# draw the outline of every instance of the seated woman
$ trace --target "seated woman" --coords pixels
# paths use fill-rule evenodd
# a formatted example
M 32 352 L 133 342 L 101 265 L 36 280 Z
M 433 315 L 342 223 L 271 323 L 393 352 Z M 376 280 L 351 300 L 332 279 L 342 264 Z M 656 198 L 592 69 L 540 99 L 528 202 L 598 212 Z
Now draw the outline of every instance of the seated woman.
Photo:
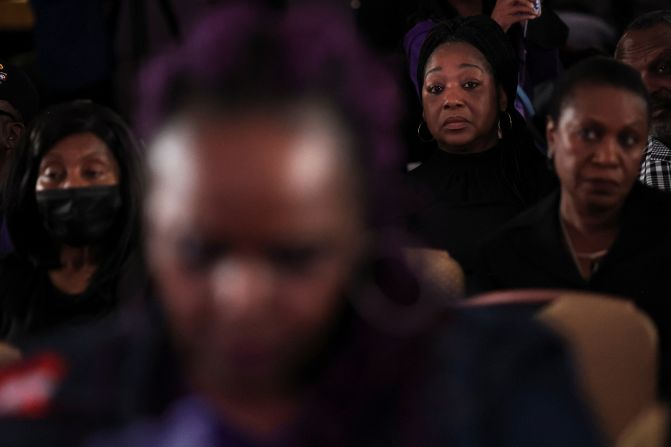
M 4 198 L 8 230 L 16 251 L 0 260 L 0 337 L 14 341 L 41 332 L 105 316 L 116 306 L 118 287 L 124 274 L 140 274 L 137 256 L 131 256 L 137 248 L 141 191 L 140 161 L 137 142 L 124 122 L 112 111 L 90 102 L 79 101 L 51 107 L 35 120 L 11 162 Z
M 478 274 L 482 278 L 481 286 L 488 289 L 515 288 L 559 288 L 598 291 L 631 298 L 655 320 L 660 330 L 664 350 L 671 315 L 668 297 L 671 286 L 668 269 L 671 264 L 671 197 L 636 182 L 647 139 L 651 109 L 649 98 L 638 73 L 629 67 L 612 60 L 597 58 L 584 61 L 570 70 L 557 86 L 547 126 L 549 153 L 561 185 L 560 189 L 537 205 L 513 220 L 484 247 L 482 264 Z
M 479 244 L 511 218 L 543 196 L 551 187 L 550 176 L 542 156 L 534 147 L 523 119 L 514 108 L 513 101 L 517 84 L 517 68 L 516 57 L 503 31 L 492 19 L 482 16 L 455 19 L 437 25 L 428 36 L 420 53 L 417 75 L 428 136 L 436 141 L 436 147 L 423 164 L 409 173 L 415 193 L 415 206 L 410 215 L 410 228 L 428 247 L 446 249 L 462 266 L 468 279 L 472 273 Z

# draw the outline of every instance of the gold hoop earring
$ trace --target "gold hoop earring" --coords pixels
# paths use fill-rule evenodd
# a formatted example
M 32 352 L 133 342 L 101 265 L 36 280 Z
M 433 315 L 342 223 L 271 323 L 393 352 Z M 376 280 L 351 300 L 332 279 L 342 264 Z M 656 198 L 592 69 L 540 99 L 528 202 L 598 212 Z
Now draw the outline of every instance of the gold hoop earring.
M 421 120 L 418 126 L 417 131 L 418 138 L 421 142 L 425 143 L 429 143 L 434 141 L 434 137 L 429 132 L 430 138 L 427 138 L 422 135 L 422 128 L 425 123 L 424 120 Z

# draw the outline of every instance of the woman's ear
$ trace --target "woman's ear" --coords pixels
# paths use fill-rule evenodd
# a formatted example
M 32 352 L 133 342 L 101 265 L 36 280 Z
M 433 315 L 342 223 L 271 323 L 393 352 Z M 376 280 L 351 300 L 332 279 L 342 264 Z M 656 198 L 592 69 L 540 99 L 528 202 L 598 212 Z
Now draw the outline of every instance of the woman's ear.
M 499 86 L 498 93 L 498 98 L 499 108 L 501 112 L 503 112 L 507 110 L 508 106 L 508 100 L 507 95 L 503 88 Z

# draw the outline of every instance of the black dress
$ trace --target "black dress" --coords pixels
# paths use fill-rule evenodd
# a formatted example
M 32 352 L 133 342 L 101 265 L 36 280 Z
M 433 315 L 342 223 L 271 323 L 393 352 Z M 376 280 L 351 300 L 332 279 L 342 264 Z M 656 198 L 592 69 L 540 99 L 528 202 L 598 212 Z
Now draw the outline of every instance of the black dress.
M 468 280 L 472 275 L 481 243 L 512 218 L 549 191 L 552 180 L 540 154 L 534 153 L 531 147 L 526 155 L 513 162 L 511 153 L 501 144 L 489 150 L 479 153 L 464 155 L 448 153 L 436 148 L 421 166 L 410 172 L 411 189 L 413 193 L 409 225 L 410 232 L 419 238 L 421 245 L 445 250 L 460 263 Z
M 560 193 L 556 192 L 513 220 L 484 245 L 477 273 L 477 287 L 482 290 L 525 288 L 556 288 L 581 290 L 611 294 L 629 298 L 652 317 L 659 329 L 663 359 L 664 371 L 671 371 L 671 345 L 669 338 L 671 334 L 671 274 L 671 195 L 637 183 L 625 202 L 620 230 L 610 249 L 590 278 L 586 280 L 581 276 L 563 239 L 559 221 L 559 209 Z M 668 383 L 664 387 L 668 393 Z

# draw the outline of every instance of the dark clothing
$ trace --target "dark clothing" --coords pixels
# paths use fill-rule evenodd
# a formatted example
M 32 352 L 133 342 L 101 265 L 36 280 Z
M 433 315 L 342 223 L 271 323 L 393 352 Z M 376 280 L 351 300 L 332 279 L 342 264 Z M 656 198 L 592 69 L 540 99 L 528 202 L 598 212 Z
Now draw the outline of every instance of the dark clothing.
M 524 157 L 520 157 L 517 166 L 510 160 L 512 156 L 501 144 L 492 149 L 479 153 L 465 155 L 451 154 L 436 148 L 423 164 L 410 173 L 415 208 L 411 213 L 409 225 L 410 231 L 421 239 L 421 243 L 433 248 L 445 249 L 463 268 L 467 278 L 473 273 L 479 248 L 484 240 L 546 192 L 550 186 L 549 174 L 541 157 L 532 147 Z M 515 181 L 514 172 L 523 177 L 523 181 Z
M 486 309 L 452 316 L 441 328 L 406 337 L 384 335 L 355 317 L 318 375 L 303 413 L 293 425 L 266 442 L 258 442 L 227 422 L 192 393 L 184 394 L 175 360 L 165 339 L 145 325 L 142 331 L 113 329 L 61 340 L 47 349 L 60 351 L 69 371 L 48 406 L 53 410 L 40 418 L 6 417 L 0 420 L 0 440 L 16 447 L 38 444 L 46 438 L 54 445 L 76 445 L 96 432 L 94 445 L 259 446 L 319 445 L 324 446 L 398 446 L 402 445 L 443 446 L 588 446 L 601 445 L 576 394 L 572 374 L 559 341 L 545 329 L 526 319 L 502 320 Z M 144 421 L 114 436 L 108 430 L 122 427 L 129 420 Z M 163 419 L 150 419 L 170 407 Z M 4 385 L 0 380 L 0 406 L 7 411 L 1 398 Z
M 74 295 L 64 293 L 54 287 L 45 268 L 41 268 L 15 254 L 9 254 L 0 260 L 0 338 L 16 343 L 30 337 L 42 335 L 53 330 L 80 325 L 105 317 L 117 307 L 117 282 L 108 281 L 104 284 L 97 284 L 95 273 L 92 279 L 92 284 L 83 293 Z M 141 276 L 141 268 L 136 258 L 128 262 L 126 267 L 136 269 Z
M 668 351 L 668 333 L 671 328 L 671 306 L 668 299 L 671 286 L 669 271 L 671 264 L 671 195 L 658 191 L 637 183 L 624 204 L 620 232 L 596 271 L 587 281 L 581 276 L 563 239 L 559 219 L 559 192 L 552 194 L 537 205 L 513 220 L 483 247 L 481 267 L 478 272 L 479 288 L 488 289 L 537 288 L 558 288 L 584 290 L 612 294 L 630 298 L 655 321 L 660 331 L 663 353 Z

